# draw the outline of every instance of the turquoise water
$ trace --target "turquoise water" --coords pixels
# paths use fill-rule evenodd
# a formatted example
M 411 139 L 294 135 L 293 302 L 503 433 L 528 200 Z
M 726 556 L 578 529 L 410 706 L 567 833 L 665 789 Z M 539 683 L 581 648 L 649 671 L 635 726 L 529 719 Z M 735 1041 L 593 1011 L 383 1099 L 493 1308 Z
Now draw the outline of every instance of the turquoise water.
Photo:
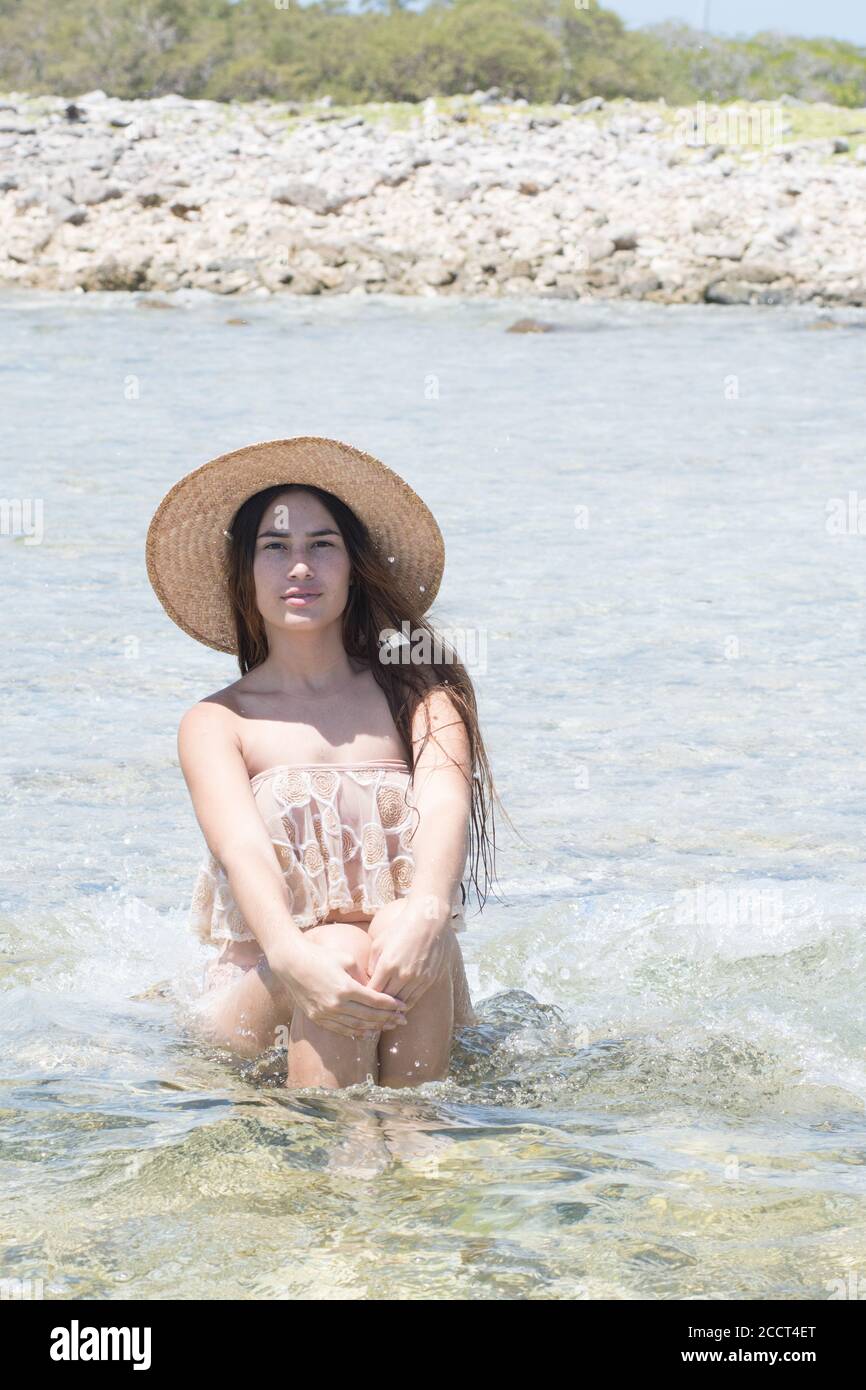
M 189 292 L 171 309 L 144 308 L 134 296 L 0 295 L 3 498 L 27 506 L 0 534 L 6 600 L 0 933 L 2 1085 L 2 1278 L 43 1279 L 45 1298 L 822 1299 L 866 1263 L 863 668 L 866 535 L 858 532 L 866 316 L 855 313 L 529 302 L 216 300 Z M 414 1089 L 285 1090 L 276 1053 L 255 1064 L 233 1062 L 191 1040 L 185 1017 L 208 953 L 186 933 L 186 909 L 203 843 L 176 759 L 175 732 L 183 709 L 238 675 L 232 660 L 192 642 L 166 618 L 145 577 L 144 536 L 153 509 L 175 479 L 215 454 L 261 438 L 325 433 L 368 449 L 405 476 L 438 516 L 448 557 L 432 620 L 475 641 L 474 681 L 498 792 L 524 840 L 497 818 L 498 890 L 461 939 L 480 1025 L 457 1036 L 449 1079 Z M 549 335 L 505 333 L 526 312 L 559 324 Z

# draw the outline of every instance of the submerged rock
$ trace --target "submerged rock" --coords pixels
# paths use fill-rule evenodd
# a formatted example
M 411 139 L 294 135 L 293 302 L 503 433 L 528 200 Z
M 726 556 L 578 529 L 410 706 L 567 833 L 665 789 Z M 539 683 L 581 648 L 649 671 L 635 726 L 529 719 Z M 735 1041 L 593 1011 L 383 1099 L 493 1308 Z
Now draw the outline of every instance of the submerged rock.
M 510 325 L 506 331 L 510 333 L 534 333 L 549 332 L 554 330 L 556 326 L 551 323 L 529 318 L 524 318 Z

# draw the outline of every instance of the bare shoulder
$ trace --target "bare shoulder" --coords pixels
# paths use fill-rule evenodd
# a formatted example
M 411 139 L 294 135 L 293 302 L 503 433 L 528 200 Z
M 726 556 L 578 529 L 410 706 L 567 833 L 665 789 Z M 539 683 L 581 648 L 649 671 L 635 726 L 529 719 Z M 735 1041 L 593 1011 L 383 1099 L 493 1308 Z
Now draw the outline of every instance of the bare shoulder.
M 186 772 L 189 761 L 227 748 L 241 750 L 241 745 L 235 688 L 234 684 L 202 698 L 184 712 L 178 727 L 178 753 L 182 769 Z
M 200 705 L 211 705 L 222 708 L 235 715 L 239 714 L 239 698 L 244 689 L 244 680 L 241 678 L 216 691 L 204 697 L 191 708 L 196 708 Z
M 428 727 L 433 731 L 455 723 L 463 724 L 463 716 L 452 696 L 440 686 L 432 686 L 419 695 L 415 704 L 412 717 L 413 726 L 417 725 L 420 731 L 426 731 Z
M 224 690 L 202 699 L 185 711 L 180 721 L 177 738 L 178 756 L 196 816 L 212 855 L 225 867 L 233 854 L 254 851 L 272 855 L 271 841 L 255 803 L 241 745 L 238 719 Z
M 240 682 L 233 683 L 200 699 L 185 712 L 183 721 L 196 712 L 196 722 L 209 720 L 216 724 L 221 720 L 226 723 L 238 718 L 240 711 L 238 701 L 238 693 Z
M 456 763 L 471 770 L 470 741 L 463 714 L 449 693 L 440 687 L 433 687 L 418 699 L 411 718 L 411 736 L 416 764 L 420 761 L 431 767 Z

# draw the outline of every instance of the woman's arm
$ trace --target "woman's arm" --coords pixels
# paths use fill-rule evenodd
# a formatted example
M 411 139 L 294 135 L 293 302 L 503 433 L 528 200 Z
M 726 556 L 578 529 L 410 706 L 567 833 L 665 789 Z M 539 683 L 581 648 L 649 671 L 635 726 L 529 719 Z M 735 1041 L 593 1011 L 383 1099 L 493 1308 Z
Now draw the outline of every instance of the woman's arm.
M 402 1002 L 353 978 L 334 955 L 306 939 L 292 917 L 288 890 L 267 829 L 257 807 L 230 712 L 215 703 L 203 702 L 191 708 L 182 718 L 178 733 L 178 753 L 198 821 L 212 854 L 222 863 L 238 910 L 264 952 L 270 971 L 287 989 L 299 1010 L 311 1021 L 348 1037 L 372 1035 L 396 1024 L 403 1009 Z
M 409 894 L 382 911 L 395 919 L 371 944 L 368 960 L 369 985 L 399 998 L 411 1010 L 443 970 L 449 949 L 444 929 L 448 926 L 466 862 L 471 801 L 471 748 L 463 719 L 445 691 L 429 691 L 413 714 L 411 732 L 415 761 L 412 795 L 420 816 L 409 840 L 414 856 L 414 872 Z M 422 751 L 421 745 L 428 730 L 430 737 Z
M 412 718 L 412 742 L 416 760 L 412 794 L 421 819 L 411 839 L 415 867 L 411 888 L 407 897 L 422 908 L 425 916 L 444 925 L 449 921 L 464 873 L 467 858 L 472 789 L 470 742 L 463 718 L 446 692 L 440 689 L 430 692 L 419 704 Z M 420 748 L 429 729 L 430 736 L 425 748 Z
M 197 819 L 212 855 L 223 865 L 234 900 L 243 918 L 271 964 L 273 958 L 289 964 L 297 948 L 303 946 L 303 935 L 292 916 L 288 890 L 267 829 L 255 801 L 231 713 L 219 704 L 203 701 L 185 712 L 178 730 L 178 755 Z

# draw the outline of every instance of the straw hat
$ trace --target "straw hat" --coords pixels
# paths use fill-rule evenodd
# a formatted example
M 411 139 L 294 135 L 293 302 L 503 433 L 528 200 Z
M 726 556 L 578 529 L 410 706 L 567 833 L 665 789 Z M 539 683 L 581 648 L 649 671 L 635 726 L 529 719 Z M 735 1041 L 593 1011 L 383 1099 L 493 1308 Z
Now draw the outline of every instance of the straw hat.
M 256 443 L 213 458 L 177 481 L 160 502 L 150 522 L 146 542 L 147 574 L 160 602 L 172 620 L 191 637 L 216 650 L 237 653 L 236 637 L 226 582 L 230 524 L 240 506 L 250 495 L 277 484 L 311 484 L 337 495 L 367 526 L 374 549 L 393 569 L 395 579 L 408 600 L 425 612 L 436 598 L 444 567 L 444 541 L 433 514 L 405 480 L 371 455 L 337 440 L 310 435 Z

